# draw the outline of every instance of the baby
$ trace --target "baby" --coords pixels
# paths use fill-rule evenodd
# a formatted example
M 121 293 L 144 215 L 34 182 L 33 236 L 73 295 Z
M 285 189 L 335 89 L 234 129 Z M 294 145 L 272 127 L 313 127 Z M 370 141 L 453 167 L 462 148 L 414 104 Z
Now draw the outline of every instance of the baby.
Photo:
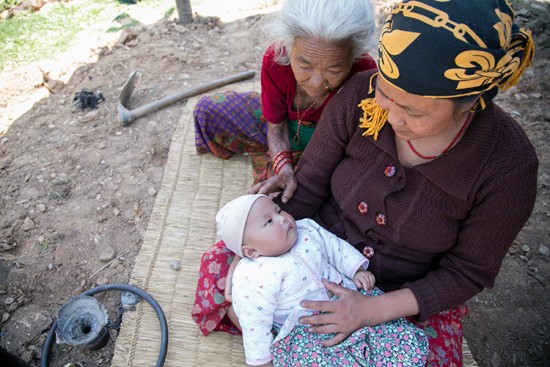
M 216 216 L 219 237 L 225 242 L 226 246 L 242 258 L 235 269 L 232 282 L 232 293 L 233 307 L 241 325 L 247 364 L 254 366 L 263 365 L 271 366 L 272 355 L 270 351 L 272 344 L 280 340 L 290 333 L 295 326 L 299 324 L 298 319 L 311 312 L 298 305 L 303 300 L 328 300 L 333 297 L 325 288 L 322 282 L 323 278 L 355 290 L 359 288 L 367 290 L 373 288 L 375 280 L 373 274 L 367 271 L 369 261 L 350 244 L 324 229 L 310 218 L 296 221 L 265 195 L 257 194 L 238 197 L 225 205 Z M 278 335 L 273 337 L 272 330 Z

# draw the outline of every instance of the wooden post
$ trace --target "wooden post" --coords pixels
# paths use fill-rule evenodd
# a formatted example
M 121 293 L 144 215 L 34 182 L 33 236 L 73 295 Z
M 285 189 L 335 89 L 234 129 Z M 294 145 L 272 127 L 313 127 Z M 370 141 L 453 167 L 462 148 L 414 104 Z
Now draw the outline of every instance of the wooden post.
M 177 8 L 179 19 L 178 23 L 181 24 L 187 24 L 192 22 L 193 20 L 193 15 L 190 0 L 175 0 Z

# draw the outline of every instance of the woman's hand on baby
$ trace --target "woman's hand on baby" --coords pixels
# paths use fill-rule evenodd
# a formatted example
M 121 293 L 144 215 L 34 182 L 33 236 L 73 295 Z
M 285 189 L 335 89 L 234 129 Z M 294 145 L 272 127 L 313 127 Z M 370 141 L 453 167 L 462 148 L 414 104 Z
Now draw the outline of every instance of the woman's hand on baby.
M 309 309 L 321 311 L 321 313 L 300 318 L 300 324 L 309 325 L 308 331 L 319 334 L 324 334 L 335 333 L 335 336 L 322 342 L 323 347 L 329 347 L 338 344 L 343 341 L 354 332 L 362 327 L 376 325 L 387 320 L 379 320 L 379 312 L 377 312 L 376 299 L 380 297 L 367 297 L 356 291 L 347 289 L 342 286 L 323 279 L 326 289 L 336 295 L 339 299 L 331 301 L 302 301 L 301 306 Z
M 250 188 L 248 191 L 249 194 L 263 194 L 267 195 L 278 192 L 282 190 L 281 199 L 283 203 L 288 202 L 293 195 L 296 190 L 298 184 L 296 178 L 293 171 L 289 170 L 290 171 L 281 172 L 277 175 L 270 178 L 264 181 L 258 183 Z
M 374 275 L 370 272 L 365 270 L 358 270 L 353 279 L 355 286 L 359 289 L 369 290 L 373 288 L 375 283 L 375 279 Z

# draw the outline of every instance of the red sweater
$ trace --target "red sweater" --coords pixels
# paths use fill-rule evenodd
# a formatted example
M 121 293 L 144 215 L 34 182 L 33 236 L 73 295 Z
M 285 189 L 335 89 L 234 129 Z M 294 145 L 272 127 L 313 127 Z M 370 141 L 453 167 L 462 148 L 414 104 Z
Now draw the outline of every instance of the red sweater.
M 356 75 L 346 83 L 346 87 L 329 102 L 311 140 L 298 164 L 298 188 L 291 201 L 283 208 L 298 218 L 310 217 L 341 237 L 345 238 L 360 250 L 367 244 L 375 249 L 368 268 L 377 278 L 377 286 L 386 292 L 407 286 L 416 295 L 420 308 L 419 320 L 424 320 L 436 313 L 465 302 L 486 287 L 492 287 L 507 250 L 529 217 L 536 198 L 538 161 L 534 148 L 521 128 L 512 118 L 492 103 L 476 114 L 462 139 L 445 155 L 430 162 L 410 168 L 400 165 L 397 154 L 394 134 L 389 123 L 383 127 L 377 141 L 361 135 L 365 130 L 358 127 L 362 111 L 357 105 L 367 96 L 371 71 Z M 383 225 L 375 220 L 382 217 L 387 222 Z
M 296 93 L 296 81 L 290 65 L 284 66 L 275 63 L 273 46 L 270 46 L 266 51 L 263 58 L 261 73 L 261 85 L 262 113 L 268 122 L 277 124 L 289 120 L 297 120 L 297 112 L 291 107 Z M 365 54 L 353 64 L 348 79 L 358 72 L 377 68 L 375 61 L 370 56 Z M 334 89 L 321 105 L 316 109 L 305 112 L 302 118 L 307 121 L 317 123 L 325 106 L 336 92 Z

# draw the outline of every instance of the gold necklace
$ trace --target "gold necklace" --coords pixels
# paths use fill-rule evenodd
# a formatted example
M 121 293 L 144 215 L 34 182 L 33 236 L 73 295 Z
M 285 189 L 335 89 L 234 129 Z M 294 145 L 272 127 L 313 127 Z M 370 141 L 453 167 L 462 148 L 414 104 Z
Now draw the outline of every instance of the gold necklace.
M 318 102 L 314 99 L 312 103 L 303 111 L 300 110 L 301 106 L 300 95 L 300 88 L 298 84 L 297 89 L 296 99 L 297 115 L 297 122 L 298 124 L 296 133 L 294 137 L 293 138 L 293 144 L 297 145 L 300 144 L 300 128 L 302 124 L 302 119 L 305 114 L 312 109 L 312 107 Z

